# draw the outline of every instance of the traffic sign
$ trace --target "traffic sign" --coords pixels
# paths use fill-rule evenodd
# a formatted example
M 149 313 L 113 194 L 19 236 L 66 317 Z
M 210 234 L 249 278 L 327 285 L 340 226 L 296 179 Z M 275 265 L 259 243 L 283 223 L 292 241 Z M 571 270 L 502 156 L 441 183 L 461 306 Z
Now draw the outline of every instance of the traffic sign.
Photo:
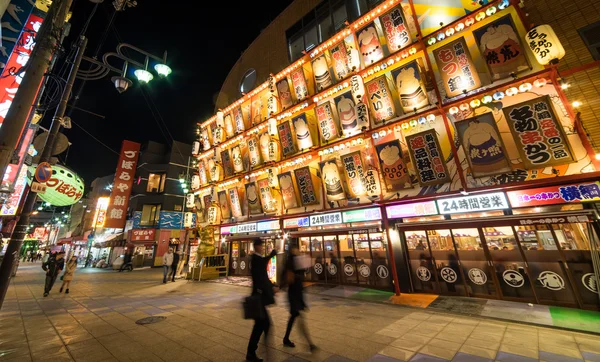
M 47 187 L 46 185 L 33 181 L 31 187 L 31 191 L 40 194 L 44 194 L 46 191 Z
M 52 174 L 52 168 L 50 164 L 46 162 L 41 162 L 37 167 L 35 173 L 35 179 L 41 183 L 45 183 L 46 182 L 51 178 Z

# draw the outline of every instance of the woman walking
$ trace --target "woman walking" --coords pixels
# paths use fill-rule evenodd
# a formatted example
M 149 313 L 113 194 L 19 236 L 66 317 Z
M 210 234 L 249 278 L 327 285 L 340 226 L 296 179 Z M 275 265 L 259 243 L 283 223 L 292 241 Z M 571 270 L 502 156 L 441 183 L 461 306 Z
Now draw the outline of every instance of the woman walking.
M 77 258 L 74 254 L 68 262 L 67 262 L 63 276 L 63 282 L 60 291 L 62 294 L 63 288 L 66 288 L 65 293 L 65 294 L 69 294 L 69 287 L 70 283 L 73 279 L 77 265 Z

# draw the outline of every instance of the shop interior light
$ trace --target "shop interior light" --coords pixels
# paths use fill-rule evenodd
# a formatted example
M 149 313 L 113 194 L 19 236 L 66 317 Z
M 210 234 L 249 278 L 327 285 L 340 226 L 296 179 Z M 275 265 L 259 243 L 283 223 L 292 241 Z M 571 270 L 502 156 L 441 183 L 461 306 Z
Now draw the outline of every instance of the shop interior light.
M 166 77 L 172 73 L 172 71 L 170 67 L 165 64 L 156 64 L 154 67 L 154 68 L 159 75 L 163 77 Z
M 136 69 L 138 70 L 135 70 L 134 74 L 140 82 L 144 83 L 148 83 L 153 79 L 153 75 L 149 72 L 145 70 L 141 69 Z
M 595 159 L 598 160 L 600 160 L 600 153 L 596 153 L 595 155 Z
M 573 107 L 576 108 L 580 106 L 581 106 L 581 102 L 577 101 L 574 101 L 572 104 Z

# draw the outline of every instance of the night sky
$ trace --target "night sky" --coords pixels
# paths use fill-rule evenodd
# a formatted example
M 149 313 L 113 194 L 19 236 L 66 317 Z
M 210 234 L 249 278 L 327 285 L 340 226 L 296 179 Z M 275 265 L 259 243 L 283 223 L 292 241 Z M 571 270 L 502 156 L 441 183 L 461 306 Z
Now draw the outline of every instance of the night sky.
M 242 53 L 267 25 L 289 4 L 292 0 L 262 1 L 178 1 L 138 0 L 138 6 L 118 13 L 99 54 L 99 60 L 104 53 L 115 50 L 119 41 L 126 42 L 159 56 L 166 50 L 168 54 L 168 64 L 174 72 L 166 79 L 160 79 L 157 75 L 147 86 L 142 86 L 133 75 L 133 68 L 128 77 L 133 80 L 133 86 L 123 94 L 118 93 L 110 80 L 112 74 L 102 80 L 88 81 L 76 106 L 105 118 L 98 117 L 78 110 L 72 110 L 71 119 L 117 153 L 124 139 L 142 143 L 150 140 L 163 143 L 171 142 L 169 132 L 175 140 L 192 143 L 196 123 L 213 115 L 216 96 L 228 73 Z M 68 151 L 60 155 L 60 160 L 84 178 L 87 186 L 95 179 L 115 172 L 118 155 L 91 137 L 74 124 L 72 129 L 64 131 L 72 144 Z M 98 8 L 90 24 L 87 34 L 89 41 L 85 55 L 92 56 L 99 44 L 114 9 L 110 0 L 106 0 Z M 94 5 L 87 0 L 76 0 L 73 6 L 72 30 L 64 45 L 67 51 L 80 32 Z M 44 117 L 42 125 L 48 128 L 53 111 Z M 76 94 L 81 84 L 78 79 L 72 94 Z M 82 62 L 82 69 L 89 68 L 89 63 Z M 161 124 L 161 116 L 168 129 Z M 198 3 L 196 8 L 189 5 Z

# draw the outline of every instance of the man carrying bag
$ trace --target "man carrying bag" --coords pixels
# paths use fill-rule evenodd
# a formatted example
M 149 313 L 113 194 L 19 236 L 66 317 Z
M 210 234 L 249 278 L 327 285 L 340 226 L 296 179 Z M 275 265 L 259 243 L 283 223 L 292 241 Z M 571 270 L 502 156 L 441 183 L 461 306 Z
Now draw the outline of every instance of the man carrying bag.
M 267 346 L 268 335 L 271 323 L 269 314 L 265 306 L 275 304 L 274 295 L 278 290 L 269 279 L 267 272 L 267 265 L 270 258 L 278 254 L 275 249 L 266 257 L 263 256 L 264 252 L 264 241 L 257 239 L 253 242 L 254 248 L 254 253 L 251 257 L 250 263 L 252 280 L 253 283 L 251 296 L 247 297 L 244 302 L 244 313 L 246 319 L 254 319 L 255 323 L 251 334 L 247 350 L 246 361 L 264 361 L 257 357 L 256 352 L 261 335 L 264 333 L 265 337 L 265 343 Z

